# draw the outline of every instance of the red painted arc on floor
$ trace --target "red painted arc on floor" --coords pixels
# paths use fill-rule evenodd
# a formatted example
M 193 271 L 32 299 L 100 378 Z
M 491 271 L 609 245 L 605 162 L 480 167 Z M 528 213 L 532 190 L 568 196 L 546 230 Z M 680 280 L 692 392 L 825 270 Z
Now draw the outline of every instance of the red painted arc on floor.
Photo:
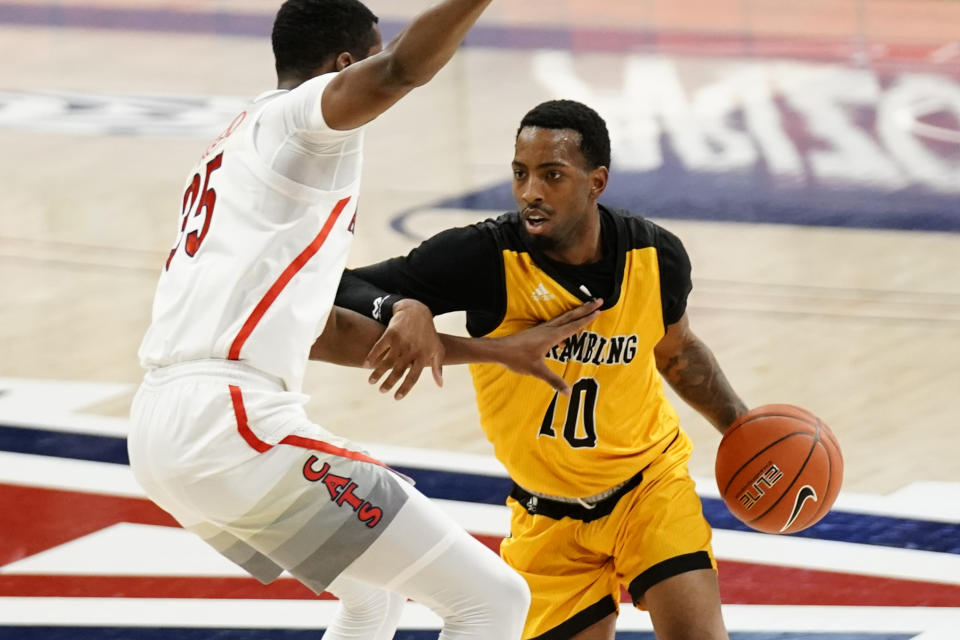
M 0 532 L 0 597 L 92 597 L 240 599 L 308 599 L 318 597 L 292 578 L 282 578 L 269 585 L 262 585 L 251 577 L 149 576 L 22 574 L 4 572 L 3 566 L 116 524 L 125 522 L 159 526 L 178 526 L 172 518 L 149 500 L 6 484 L 0 484 L 0 513 L 4 513 L 5 525 Z M 960 585 L 719 560 L 721 598 L 728 604 L 960 607 Z M 476 535 L 477 539 L 495 551 L 499 548 L 501 537 Z M 328 593 L 319 598 L 333 598 Z

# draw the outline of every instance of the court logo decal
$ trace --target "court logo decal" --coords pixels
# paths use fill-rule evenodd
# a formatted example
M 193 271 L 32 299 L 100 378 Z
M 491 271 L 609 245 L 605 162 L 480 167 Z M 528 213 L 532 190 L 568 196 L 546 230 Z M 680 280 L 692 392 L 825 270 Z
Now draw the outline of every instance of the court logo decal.
M 247 106 L 249 99 L 226 97 L 145 95 L 59 91 L 0 91 L 0 127 L 27 131 L 102 136 L 106 135 L 211 138 L 216 135 Z
M 900 72 L 781 60 L 713 60 L 706 64 L 689 59 L 634 54 L 625 56 L 612 69 L 621 69 L 620 87 L 611 89 L 608 78 L 601 82 L 569 51 L 542 51 L 533 56 L 532 73 L 546 94 L 575 99 L 596 109 L 607 121 L 612 147 L 611 179 L 601 202 L 655 218 L 779 223 L 866 228 L 882 228 L 960 232 L 960 75 Z M 515 210 L 507 156 L 501 183 L 398 215 L 391 223 L 395 230 L 414 239 L 435 233 L 438 212 L 454 217 L 447 226 L 472 223 L 489 214 Z

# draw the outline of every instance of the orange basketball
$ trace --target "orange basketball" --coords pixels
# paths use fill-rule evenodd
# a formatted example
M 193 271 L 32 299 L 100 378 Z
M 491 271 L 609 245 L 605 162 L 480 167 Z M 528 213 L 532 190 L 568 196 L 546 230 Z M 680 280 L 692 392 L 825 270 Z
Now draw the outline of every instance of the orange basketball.
M 724 434 L 717 453 L 715 475 L 722 498 L 732 514 L 753 529 L 778 534 L 798 532 L 815 524 L 829 511 L 837 496 L 842 482 L 843 462 L 839 445 L 833 433 L 817 416 L 802 408 L 784 404 L 772 404 L 758 407 L 741 416 Z

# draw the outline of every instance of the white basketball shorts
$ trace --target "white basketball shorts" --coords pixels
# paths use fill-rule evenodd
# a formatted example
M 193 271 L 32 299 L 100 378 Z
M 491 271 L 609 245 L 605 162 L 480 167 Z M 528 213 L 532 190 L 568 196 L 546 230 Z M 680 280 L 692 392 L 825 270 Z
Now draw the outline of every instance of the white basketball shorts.
M 285 570 L 318 593 L 377 540 L 407 501 L 416 496 L 407 481 L 345 440 L 312 423 L 304 413 L 304 395 L 284 391 L 280 382 L 238 362 L 211 360 L 172 365 L 148 372 L 133 401 L 128 445 L 132 470 L 149 497 L 214 548 L 266 584 Z

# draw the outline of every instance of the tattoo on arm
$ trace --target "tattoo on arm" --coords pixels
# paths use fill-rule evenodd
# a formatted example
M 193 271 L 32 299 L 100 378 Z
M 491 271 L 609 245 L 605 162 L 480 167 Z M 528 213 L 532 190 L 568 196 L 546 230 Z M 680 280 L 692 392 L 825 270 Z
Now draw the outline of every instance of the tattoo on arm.
M 658 369 L 666 380 L 682 399 L 702 414 L 722 433 L 726 430 L 739 415 L 747 411 L 747 407 L 732 388 L 711 351 L 704 343 L 694 336 L 684 342 L 683 347 L 670 357 L 657 362 Z

